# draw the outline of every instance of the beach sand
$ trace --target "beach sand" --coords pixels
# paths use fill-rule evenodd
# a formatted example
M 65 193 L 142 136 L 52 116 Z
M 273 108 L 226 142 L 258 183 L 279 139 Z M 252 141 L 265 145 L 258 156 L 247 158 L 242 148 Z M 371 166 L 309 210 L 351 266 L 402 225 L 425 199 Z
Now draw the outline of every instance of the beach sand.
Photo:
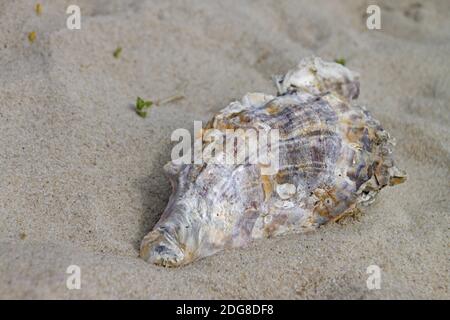
M 131 298 L 146 299 L 385 299 L 448 299 L 449 270 L 450 70 L 450 1 L 228 1 L 40 0 L 43 12 L 38 16 L 31 0 L 2 0 L 0 4 L 0 298 L 89 299 Z M 345 224 L 329 224 L 310 234 L 294 234 L 254 242 L 248 248 L 228 250 L 178 269 L 167 269 L 148 264 L 138 257 L 140 241 L 158 219 L 170 196 L 170 186 L 162 171 L 163 165 L 170 159 L 172 131 L 180 127 L 193 131 L 193 120 L 206 121 L 216 112 L 248 92 L 276 93 L 270 76 L 284 73 L 301 59 L 313 55 L 326 59 L 345 58 L 348 67 L 361 74 L 361 95 L 357 102 L 367 107 L 397 141 L 395 152 L 398 166 L 408 172 L 408 182 L 383 190 L 374 204 L 364 209 L 360 219 L 347 219 Z M 139 118 L 132 108 L 137 96 L 156 100 L 182 93 L 186 99 L 152 108 L 146 119 Z M 366 7 L 374 2 L 381 7 L 381 30 L 367 30 L 365 22 Z M 80 5 L 82 17 L 82 30 L 68 30 L 66 8 L 71 4 Z M 68 265 L 81 267 L 81 290 L 67 290 Z M 370 264 L 381 268 L 381 289 L 369 290 L 366 284 Z M 114 59 L 113 52 L 119 47 L 123 48 L 120 56 Z M 35 42 L 29 42 L 28 33 L 35 31 Z

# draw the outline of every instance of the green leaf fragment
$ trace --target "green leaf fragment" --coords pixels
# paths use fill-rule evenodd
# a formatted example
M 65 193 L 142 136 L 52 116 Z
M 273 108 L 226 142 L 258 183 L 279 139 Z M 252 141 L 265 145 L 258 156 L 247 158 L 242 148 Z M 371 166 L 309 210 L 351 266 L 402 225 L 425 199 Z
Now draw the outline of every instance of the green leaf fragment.
M 122 51 L 122 49 L 123 48 L 119 47 L 113 52 L 114 59 L 115 57 L 116 59 L 119 58 Z
M 344 66 L 346 65 L 346 59 L 344 58 L 341 58 L 333 60 L 335 61 L 335 62 Z
M 153 104 L 153 102 L 151 101 L 144 101 L 142 98 L 138 97 L 137 96 L 136 107 L 136 113 L 143 118 L 145 118 L 147 115 L 147 111 L 144 111 L 150 108 Z
M 147 113 L 146 111 L 142 111 L 136 110 L 136 112 L 140 117 L 145 118 L 147 117 Z

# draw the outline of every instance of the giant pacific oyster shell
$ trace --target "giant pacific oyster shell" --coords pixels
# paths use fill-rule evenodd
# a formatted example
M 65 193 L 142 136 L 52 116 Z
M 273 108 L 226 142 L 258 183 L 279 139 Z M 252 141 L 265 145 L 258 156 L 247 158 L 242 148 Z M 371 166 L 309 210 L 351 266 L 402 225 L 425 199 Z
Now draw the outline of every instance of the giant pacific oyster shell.
M 253 239 L 277 235 L 292 231 L 302 231 L 314 229 L 327 222 L 335 220 L 354 210 L 358 204 L 370 204 L 383 187 L 403 182 L 406 177 L 395 165 L 392 155 L 393 142 L 389 135 L 364 107 L 353 106 L 349 103 L 359 95 L 359 76 L 339 64 L 323 62 L 319 57 L 301 60 L 299 65 L 284 76 L 275 78 L 279 94 L 275 96 L 258 93 L 247 94 L 240 102 L 233 102 L 210 121 L 207 127 L 223 131 L 230 128 L 278 128 L 280 133 L 279 154 L 280 169 L 275 175 L 262 175 L 259 165 L 195 164 L 179 165 L 169 162 L 165 167 L 173 185 L 173 193 L 161 218 L 152 231 L 142 240 L 141 257 L 149 262 L 165 266 L 179 266 L 213 254 L 225 248 L 243 246 Z

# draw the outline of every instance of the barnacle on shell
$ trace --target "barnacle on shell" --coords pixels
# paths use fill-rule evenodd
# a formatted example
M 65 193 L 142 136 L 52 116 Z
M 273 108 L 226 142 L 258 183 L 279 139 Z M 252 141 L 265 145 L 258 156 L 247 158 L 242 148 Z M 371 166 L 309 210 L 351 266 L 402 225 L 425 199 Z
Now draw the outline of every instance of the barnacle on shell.
M 277 129 L 279 133 L 278 152 L 278 171 L 271 174 L 265 174 L 261 164 L 229 164 L 221 162 L 198 164 L 177 164 L 170 162 L 164 167 L 173 185 L 173 193 L 166 208 L 159 221 L 143 240 L 141 246 L 141 257 L 149 262 L 164 266 L 180 266 L 230 247 L 242 247 L 254 239 L 314 229 L 329 221 L 334 221 L 355 210 L 356 206 L 370 204 L 383 187 L 404 182 L 406 174 L 395 166 L 392 151 L 394 143 L 390 136 L 365 108 L 351 104 L 359 96 L 359 76 L 340 64 L 325 62 L 318 58 L 309 58 L 303 60 L 285 75 L 274 78 L 278 91 L 277 96 L 260 93 L 251 93 L 232 103 L 211 119 L 205 128 L 216 129 L 220 133 L 229 129 L 252 128 L 259 130 Z M 215 156 L 220 159 L 228 151 L 219 149 Z

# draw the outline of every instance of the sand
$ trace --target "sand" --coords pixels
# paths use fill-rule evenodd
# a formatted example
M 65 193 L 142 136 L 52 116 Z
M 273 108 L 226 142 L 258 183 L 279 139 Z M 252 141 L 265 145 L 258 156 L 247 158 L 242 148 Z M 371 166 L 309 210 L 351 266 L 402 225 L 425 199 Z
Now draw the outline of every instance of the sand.
M 440 1 L 189 1 L 88 0 L 80 1 L 41 0 L 43 12 L 37 17 L 31 0 L 2 0 L 0 4 L 0 298 L 91 299 L 129 298 L 148 299 L 272 299 L 448 299 L 449 270 L 450 66 L 450 1 Z M 193 129 L 193 120 L 206 120 L 233 100 L 253 91 L 275 92 L 270 75 L 286 72 L 302 58 L 315 54 L 327 60 L 344 57 L 348 67 L 361 73 L 361 95 L 357 103 L 364 104 L 397 140 L 396 157 L 399 166 L 407 171 L 409 178 L 405 184 L 383 190 L 375 203 L 364 211 L 359 220 L 351 219 L 344 224 L 330 224 L 313 233 L 257 241 L 247 248 L 226 251 L 179 269 L 166 269 L 148 264 L 138 258 L 140 241 L 158 219 L 169 197 L 170 187 L 161 169 L 170 157 L 170 135 L 175 128 Z M 131 108 L 137 96 L 154 100 L 183 93 L 186 99 L 151 109 L 146 120 L 137 116 Z M 376 2 L 381 6 L 382 30 L 367 30 L 364 16 L 368 4 Z M 77 3 L 82 9 L 82 30 L 66 29 L 66 7 Z M 70 264 L 81 267 L 81 289 L 68 291 L 66 269 Z M 377 264 L 381 270 L 381 289 L 368 290 L 366 268 Z M 123 47 L 119 59 L 112 57 L 116 47 Z M 36 31 L 36 41 L 29 43 L 28 32 Z

